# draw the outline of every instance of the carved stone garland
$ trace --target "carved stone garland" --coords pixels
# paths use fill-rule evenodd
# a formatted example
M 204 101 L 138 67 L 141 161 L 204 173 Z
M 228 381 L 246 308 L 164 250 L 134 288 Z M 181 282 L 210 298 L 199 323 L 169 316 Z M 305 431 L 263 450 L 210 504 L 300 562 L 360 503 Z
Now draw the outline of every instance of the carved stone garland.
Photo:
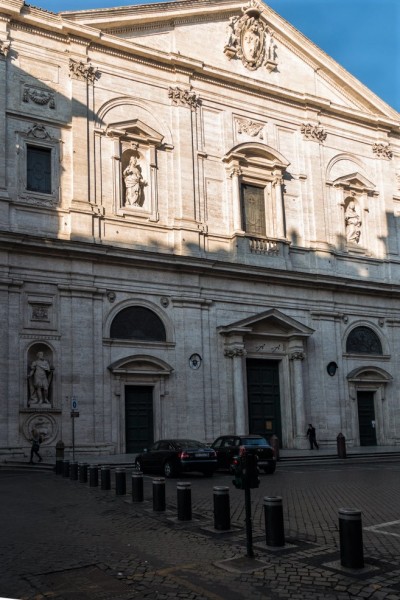
M 24 88 L 23 95 L 23 102 L 29 103 L 30 100 L 36 104 L 43 106 L 47 104 L 50 109 L 55 109 L 55 103 L 54 94 L 45 90 L 42 90 L 38 88 L 28 86 Z
M 262 66 L 266 67 L 269 72 L 273 71 L 277 67 L 276 56 L 276 46 L 273 39 L 273 32 L 260 17 L 262 10 L 262 6 L 255 0 L 250 0 L 248 4 L 242 8 L 242 17 L 236 16 L 230 18 L 229 29 L 229 36 L 224 48 L 224 53 L 230 60 L 234 58 L 240 59 L 246 68 L 250 70 L 256 70 Z

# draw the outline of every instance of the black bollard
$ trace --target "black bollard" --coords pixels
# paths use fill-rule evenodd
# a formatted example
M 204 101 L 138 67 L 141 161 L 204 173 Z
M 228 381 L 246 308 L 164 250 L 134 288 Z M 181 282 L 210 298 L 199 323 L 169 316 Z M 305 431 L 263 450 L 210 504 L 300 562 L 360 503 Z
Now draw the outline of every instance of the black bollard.
M 86 483 L 88 479 L 88 464 L 86 463 L 78 463 L 78 474 L 79 482 L 82 483 Z
M 116 468 L 115 473 L 115 491 L 116 495 L 125 495 L 126 493 L 126 476 L 125 469 L 121 468 Z
M 110 490 L 111 488 L 111 476 L 110 469 L 108 466 L 102 465 L 100 471 L 100 475 L 101 489 L 104 490 Z
M 63 463 L 63 476 L 64 478 L 68 478 L 70 474 L 70 461 L 68 460 L 64 460 Z
M 362 528 L 361 511 L 353 508 L 342 508 L 338 510 L 339 516 L 340 549 L 341 559 L 341 565 L 346 568 L 357 569 L 364 567 Z
M 267 546 L 276 547 L 281 547 L 285 545 L 284 526 L 283 517 L 282 498 L 277 496 L 271 497 L 264 497 L 264 512 L 265 520 L 266 542 Z
M 221 531 L 230 530 L 230 506 L 229 487 L 223 486 L 214 486 L 213 491 L 214 522 L 214 528 Z
M 191 483 L 187 482 L 177 482 L 177 512 L 178 520 L 184 521 L 188 521 L 192 519 L 191 493 Z
M 88 473 L 89 487 L 98 487 L 98 465 L 89 465 L 88 469 Z
M 69 475 L 71 480 L 77 480 L 78 478 L 78 464 L 76 461 L 72 461 L 71 463 L 70 461 L 69 471 Z
M 337 437 L 337 452 L 339 459 L 343 459 L 347 458 L 346 447 L 346 443 L 345 436 L 341 433 L 339 433 Z
M 143 473 L 139 471 L 132 472 L 132 502 L 143 502 L 144 497 L 143 492 Z
M 153 511 L 159 511 L 157 512 L 165 511 L 166 507 L 165 486 L 165 478 L 154 478 L 153 481 Z
M 63 459 L 56 459 L 56 463 L 55 470 L 56 475 L 62 475 L 63 473 Z

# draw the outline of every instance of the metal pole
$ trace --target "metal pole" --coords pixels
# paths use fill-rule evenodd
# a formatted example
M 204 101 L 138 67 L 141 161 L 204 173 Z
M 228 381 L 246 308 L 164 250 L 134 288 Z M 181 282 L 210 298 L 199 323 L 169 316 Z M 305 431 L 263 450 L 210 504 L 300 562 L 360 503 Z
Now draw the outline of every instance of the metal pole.
M 246 481 L 245 490 L 245 516 L 246 514 L 245 520 L 246 524 L 247 552 L 247 557 L 254 557 L 252 542 L 252 527 L 251 504 L 251 491 L 249 486 Z
M 72 460 L 75 461 L 75 419 L 76 418 L 72 417 Z
M 339 524 L 340 544 L 341 564 L 343 567 L 355 569 L 364 568 L 362 528 L 361 511 L 353 508 L 341 508 L 339 511 Z
M 192 520 L 191 494 L 191 483 L 187 482 L 177 482 L 177 516 L 178 520 L 187 521 Z
M 166 511 L 165 483 L 165 478 L 153 478 L 153 511 Z
M 264 512 L 265 522 L 266 544 L 271 547 L 281 547 L 285 545 L 284 528 L 282 498 L 278 496 L 272 496 L 270 497 L 264 497 Z
M 132 501 L 135 502 L 143 502 L 143 473 L 141 472 L 133 472 L 132 475 Z

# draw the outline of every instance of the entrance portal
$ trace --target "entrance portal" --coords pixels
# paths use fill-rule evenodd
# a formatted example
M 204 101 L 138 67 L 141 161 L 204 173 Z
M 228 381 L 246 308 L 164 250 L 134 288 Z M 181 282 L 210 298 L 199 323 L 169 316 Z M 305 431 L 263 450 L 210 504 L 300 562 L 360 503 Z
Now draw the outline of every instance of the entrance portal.
M 247 371 L 247 387 L 249 419 L 249 433 L 258 434 L 268 438 L 274 434 L 278 437 L 281 442 L 282 438 L 280 401 L 279 378 L 279 365 L 278 361 L 268 360 L 249 359 L 246 361 Z
M 153 386 L 125 386 L 125 415 L 126 453 L 134 453 L 141 452 L 144 448 L 148 447 L 154 442 L 153 427 Z
M 374 392 L 368 391 L 357 391 L 358 414 L 359 422 L 360 444 L 362 446 L 373 446 L 377 445 L 375 419 L 374 396 Z

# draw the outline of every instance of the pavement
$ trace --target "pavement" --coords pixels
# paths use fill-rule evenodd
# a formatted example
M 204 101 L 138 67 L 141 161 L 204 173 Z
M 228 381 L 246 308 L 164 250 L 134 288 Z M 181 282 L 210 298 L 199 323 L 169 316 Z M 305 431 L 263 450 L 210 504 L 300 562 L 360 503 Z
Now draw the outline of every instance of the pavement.
M 400 523 L 398 498 L 400 493 L 400 455 L 398 448 L 386 449 L 375 447 L 348 453 L 349 459 L 338 460 L 335 453 L 310 451 L 284 451 L 275 476 L 260 475 L 261 487 L 252 491 L 252 524 L 254 557 L 249 557 L 245 523 L 244 493 L 231 485 L 231 476 L 218 473 L 212 480 L 194 475 L 184 479 L 191 482 L 193 516 L 190 521 L 178 521 L 177 516 L 176 480 L 166 480 L 166 511 L 154 511 L 152 500 L 152 477 L 144 477 L 144 502 L 132 502 L 129 479 L 133 456 L 93 457 L 93 464 L 117 464 L 126 460 L 127 494 L 117 496 L 112 468 L 112 490 L 104 490 L 54 474 L 50 464 L 19 469 L 17 465 L 4 465 L 0 470 L 0 514 L 1 526 L 0 549 L 0 597 L 22 600 L 176 600 L 302 600 L 309 595 L 315 600 L 341 600 L 355 598 L 371 598 L 375 600 L 400 600 Z M 337 513 L 340 506 L 355 506 L 362 509 L 364 569 L 348 569 L 341 566 Z M 266 494 L 283 498 L 285 545 L 280 548 L 267 547 L 263 503 Z M 213 516 L 213 487 L 217 485 L 229 486 L 230 498 L 231 528 L 226 532 L 215 531 Z M 360 453 L 365 460 L 358 463 Z

